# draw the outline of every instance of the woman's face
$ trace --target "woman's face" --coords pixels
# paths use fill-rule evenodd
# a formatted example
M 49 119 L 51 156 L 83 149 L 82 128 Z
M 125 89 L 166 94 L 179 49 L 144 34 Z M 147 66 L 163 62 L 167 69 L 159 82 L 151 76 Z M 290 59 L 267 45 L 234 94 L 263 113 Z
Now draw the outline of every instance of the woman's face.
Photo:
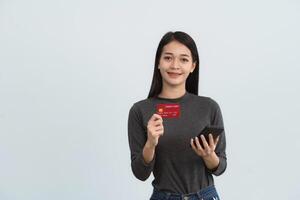
M 196 64 L 194 62 L 193 64 L 192 56 L 190 51 L 186 46 L 181 43 L 177 41 L 172 41 L 163 47 L 163 48 L 159 63 L 159 66 L 163 81 L 164 84 L 167 84 L 171 86 L 178 86 L 184 84 L 186 80 L 190 73 L 191 72 L 195 69 Z

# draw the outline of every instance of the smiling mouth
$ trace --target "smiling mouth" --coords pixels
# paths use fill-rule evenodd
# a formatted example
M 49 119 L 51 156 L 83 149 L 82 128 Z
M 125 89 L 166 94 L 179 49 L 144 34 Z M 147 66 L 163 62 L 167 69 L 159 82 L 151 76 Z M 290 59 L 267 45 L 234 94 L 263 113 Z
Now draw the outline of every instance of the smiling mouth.
M 168 75 L 173 78 L 177 78 L 179 76 L 183 74 L 177 73 L 167 72 Z

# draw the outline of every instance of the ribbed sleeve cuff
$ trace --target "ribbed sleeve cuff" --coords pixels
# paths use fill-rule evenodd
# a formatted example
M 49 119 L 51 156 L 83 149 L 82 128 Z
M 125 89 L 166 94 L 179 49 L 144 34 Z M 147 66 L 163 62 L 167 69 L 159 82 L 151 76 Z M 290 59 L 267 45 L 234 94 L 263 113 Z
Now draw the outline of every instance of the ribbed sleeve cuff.
M 140 159 L 143 166 L 147 168 L 150 168 L 151 170 L 151 172 L 154 166 L 155 161 L 155 157 L 156 157 L 154 153 L 154 158 L 153 159 L 150 163 L 146 163 L 143 157 L 143 156 L 142 152 L 140 155 Z
M 224 173 L 225 169 L 226 169 L 227 163 L 225 159 L 221 157 L 219 157 L 219 164 L 215 169 L 211 169 L 213 170 L 208 169 L 208 172 L 215 175 L 216 176 L 218 176 Z

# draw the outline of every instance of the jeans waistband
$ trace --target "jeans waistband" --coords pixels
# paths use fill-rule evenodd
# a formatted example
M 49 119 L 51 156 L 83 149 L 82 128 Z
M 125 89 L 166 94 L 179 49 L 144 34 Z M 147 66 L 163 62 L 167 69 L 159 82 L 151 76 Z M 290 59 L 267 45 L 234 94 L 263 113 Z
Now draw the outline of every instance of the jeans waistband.
M 188 194 L 170 193 L 171 192 L 159 191 L 158 189 L 154 188 L 153 191 L 153 195 L 154 195 L 159 198 L 164 199 L 176 199 L 181 200 L 181 199 L 185 200 L 198 198 L 199 199 L 206 198 L 210 198 L 219 199 L 216 189 L 214 185 L 212 185 L 205 188 L 204 188 L 197 192 Z

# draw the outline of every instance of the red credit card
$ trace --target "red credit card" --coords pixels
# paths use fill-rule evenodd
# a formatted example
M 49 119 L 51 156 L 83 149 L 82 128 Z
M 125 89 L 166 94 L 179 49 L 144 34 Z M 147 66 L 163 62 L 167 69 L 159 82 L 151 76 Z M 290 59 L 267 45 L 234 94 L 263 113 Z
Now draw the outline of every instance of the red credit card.
M 156 107 L 157 114 L 158 114 L 163 118 L 178 118 L 180 115 L 180 105 L 178 104 L 174 104 L 174 103 L 172 104 L 157 104 Z

